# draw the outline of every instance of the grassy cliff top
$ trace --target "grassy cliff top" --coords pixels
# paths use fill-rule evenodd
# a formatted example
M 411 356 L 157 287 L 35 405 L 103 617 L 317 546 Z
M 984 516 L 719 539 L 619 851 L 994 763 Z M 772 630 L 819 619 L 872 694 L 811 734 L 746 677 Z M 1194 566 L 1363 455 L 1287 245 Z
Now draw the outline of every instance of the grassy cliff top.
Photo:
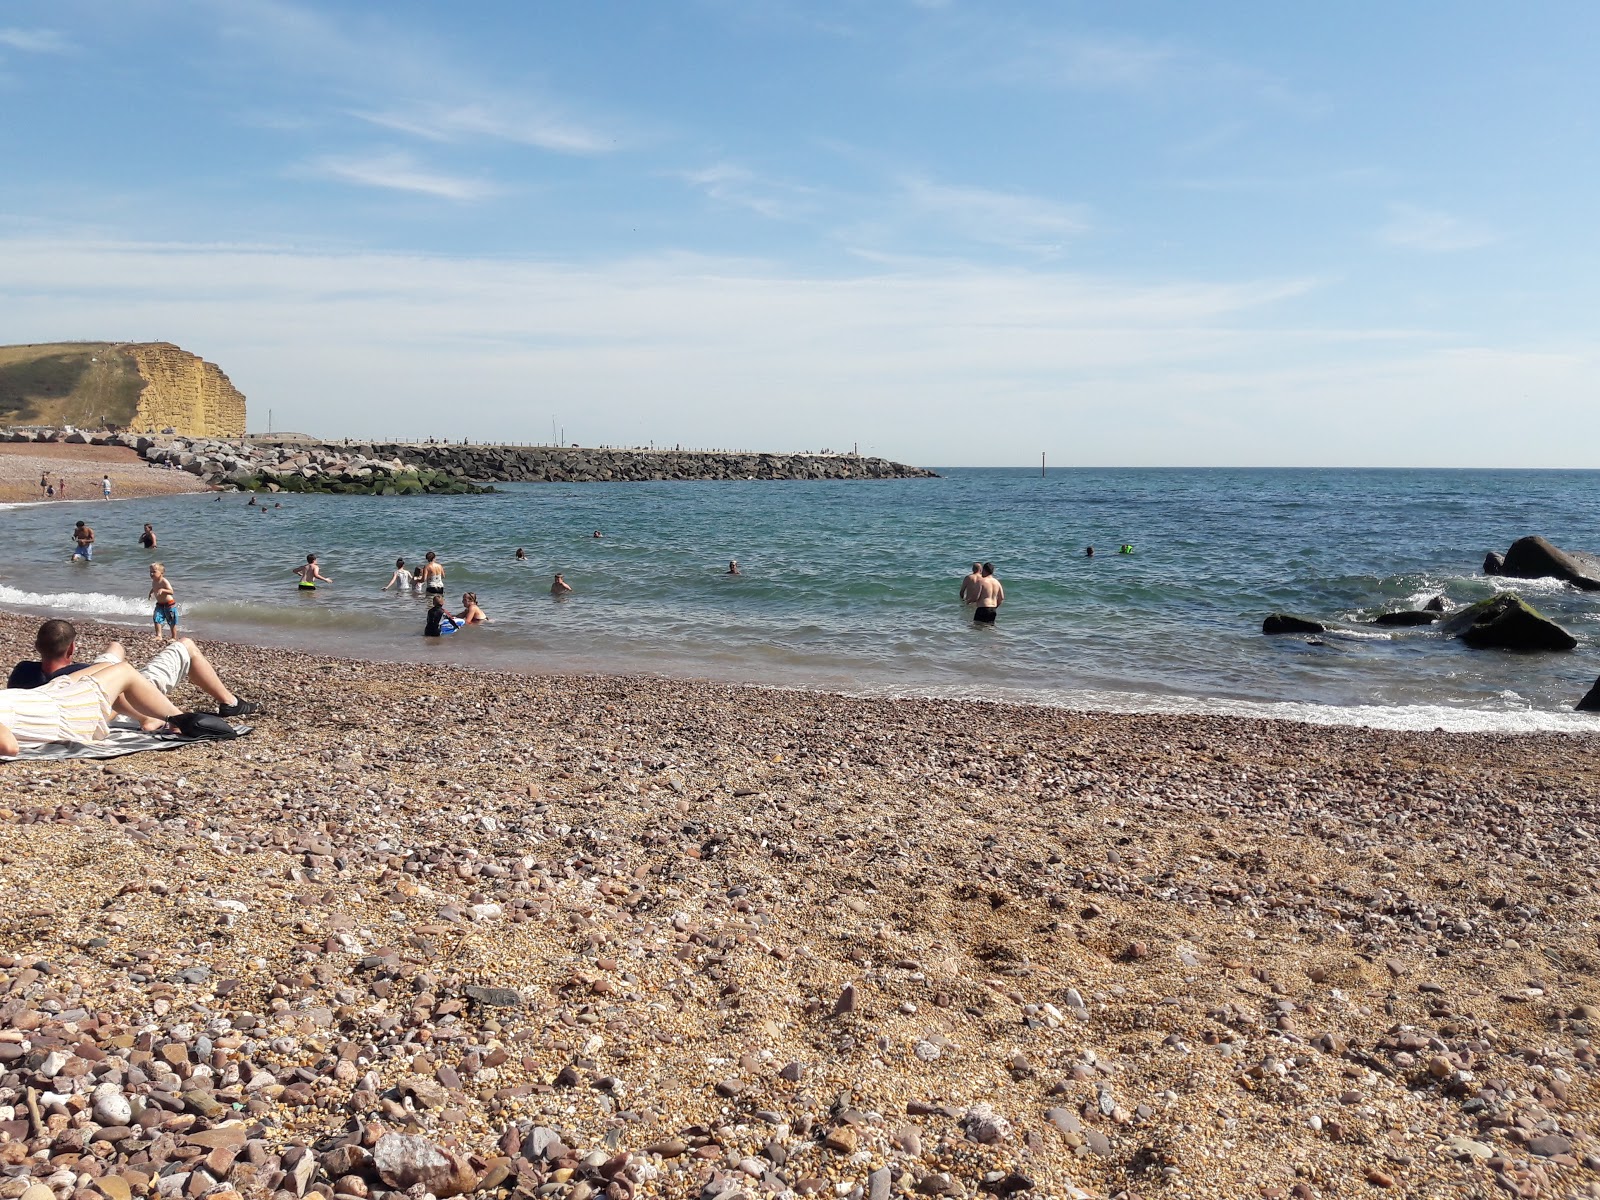
M 0 426 L 30 425 L 127 426 L 133 422 L 144 381 L 128 343 L 68 342 L 0 346 Z

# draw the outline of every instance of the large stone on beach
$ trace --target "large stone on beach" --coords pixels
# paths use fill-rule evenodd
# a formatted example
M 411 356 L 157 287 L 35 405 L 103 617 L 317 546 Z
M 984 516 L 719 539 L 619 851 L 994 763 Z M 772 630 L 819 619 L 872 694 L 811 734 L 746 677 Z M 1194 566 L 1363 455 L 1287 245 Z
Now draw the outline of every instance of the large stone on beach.
M 1561 550 L 1539 536 L 1521 538 L 1512 544 L 1503 558 L 1503 575 L 1517 578 L 1559 578 L 1582 590 L 1600 591 L 1600 557 L 1580 552 Z
M 1578 644 L 1573 636 L 1513 593 L 1505 593 L 1469 606 L 1441 623 L 1440 629 L 1447 636 L 1456 638 L 1473 648 L 1501 648 L 1519 650 L 1570 650 Z
M 419 1136 L 390 1133 L 380 1138 L 373 1149 L 373 1165 L 382 1180 L 393 1188 L 404 1190 L 419 1184 L 441 1200 L 472 1190 L 478 1179 L 463 1156 L 441 1148 Z
M 1315 633 L 1326 632 L 1328 627 L 1323 623 L 1315 620 L 1282 613 L 1272 613 L 1263 621 L 1262 634 L 1307 633 Z

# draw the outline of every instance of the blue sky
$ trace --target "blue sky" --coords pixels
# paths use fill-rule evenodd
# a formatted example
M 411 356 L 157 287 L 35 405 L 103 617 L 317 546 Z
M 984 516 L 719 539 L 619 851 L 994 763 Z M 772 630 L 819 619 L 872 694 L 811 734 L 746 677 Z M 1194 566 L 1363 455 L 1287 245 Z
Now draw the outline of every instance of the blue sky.
M 1600 466 L 1595 249 L 1598 6 L 1583 4 L 970 3 L 965 0 L 691 0 L 651 3 L 298 4 L 265 0 L 8 0 L 0 20 L 0 341 L 168 339 L 221 364 L 250 399 L 251 423 L 330 434 L 543 439 L 555 421 L 569 441 L 786 448 L 850 447 L 926 464 L 1127 464 Z

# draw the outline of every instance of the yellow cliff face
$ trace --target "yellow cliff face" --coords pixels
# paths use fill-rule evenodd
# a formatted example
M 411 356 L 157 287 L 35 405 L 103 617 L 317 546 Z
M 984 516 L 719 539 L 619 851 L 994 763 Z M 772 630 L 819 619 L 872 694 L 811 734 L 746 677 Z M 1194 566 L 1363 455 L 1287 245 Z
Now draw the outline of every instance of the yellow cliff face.
M 217 366 L 168 343 L 132 344 L 123 349 L 133 357 L 145 382 L 130 427 L 136 432 L 149 432 L 171 427 L 182 435 L 223 438 L 243 437 L 245 430 L 245 398 Z

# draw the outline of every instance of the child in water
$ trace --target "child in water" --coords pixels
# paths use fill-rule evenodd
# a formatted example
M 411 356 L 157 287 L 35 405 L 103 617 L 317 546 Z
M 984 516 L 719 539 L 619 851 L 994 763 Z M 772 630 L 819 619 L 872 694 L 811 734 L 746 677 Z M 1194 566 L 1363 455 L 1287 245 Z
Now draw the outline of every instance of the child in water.
M 163 563 L 151 563 L 149 570 L 151 585 L 148 595 L 154 598 L 153 622 L 157 639 L 163 640 L 163 627 L 167 631 L 166 635 L 176 641 L 179 617 L 173 589 L 165 575 Z
M 427 611 L 424 632 L 425 637 L 437 637 L 456 632 L 463 624 L 445 609 L 442 596 L 435 595 Z

